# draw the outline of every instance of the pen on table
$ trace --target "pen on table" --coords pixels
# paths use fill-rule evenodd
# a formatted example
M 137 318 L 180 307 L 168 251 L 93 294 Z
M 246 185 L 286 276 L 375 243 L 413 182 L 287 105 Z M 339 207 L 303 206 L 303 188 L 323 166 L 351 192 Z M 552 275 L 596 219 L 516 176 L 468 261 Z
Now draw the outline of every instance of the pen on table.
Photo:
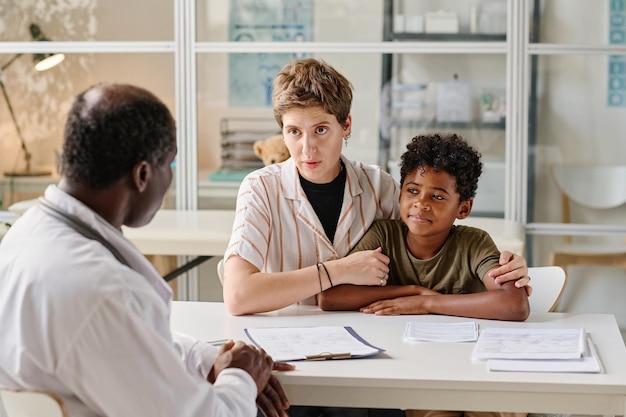
M 219 339 L 215 340 L 206 341 L 207 344 L 208 343 L 214 346 L 221 346 L 227 343 L 229 339 Z
M 339 359 L 346 359 L 351 358 L 351 353 L 347 352 L 345 353 L 325 353 L 314 355 L 305 355 L 304 359 L 312 361 L 315 360 Z

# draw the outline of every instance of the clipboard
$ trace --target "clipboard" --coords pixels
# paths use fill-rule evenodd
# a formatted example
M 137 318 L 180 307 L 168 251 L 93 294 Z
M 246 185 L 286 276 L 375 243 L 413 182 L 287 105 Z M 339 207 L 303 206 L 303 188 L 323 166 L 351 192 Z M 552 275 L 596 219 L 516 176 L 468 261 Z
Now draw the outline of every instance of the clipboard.
M 298 361 L 307 360 L 311 361 L 362 358 L 376 356 L 385 350 L 374 346 L 357 334 L 351 326 L 312 326 L 310 327 L 284 327 L 250 328 L 243 329 L 251 342 L 258 347 L 263 349 L 276 361 Z

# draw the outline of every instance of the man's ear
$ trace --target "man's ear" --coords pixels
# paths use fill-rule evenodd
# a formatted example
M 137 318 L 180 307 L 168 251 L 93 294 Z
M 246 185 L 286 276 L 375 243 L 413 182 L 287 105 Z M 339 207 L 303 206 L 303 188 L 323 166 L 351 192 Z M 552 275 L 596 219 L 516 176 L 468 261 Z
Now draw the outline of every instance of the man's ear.
M 461 202 L 459 206 L 459 209 L 457 215 L 457 219 L 461 219 L 460 220 L 464 219 L 470 215 L 473 204 L 473 198 L 469 199 Z
M 152 166 L 146 161 L 141 161 L 134 166 L 131 172 L 131 180 L 133 185 L 136 189 L 140 193 L 145 190 L 150 179 L 152 174 Z

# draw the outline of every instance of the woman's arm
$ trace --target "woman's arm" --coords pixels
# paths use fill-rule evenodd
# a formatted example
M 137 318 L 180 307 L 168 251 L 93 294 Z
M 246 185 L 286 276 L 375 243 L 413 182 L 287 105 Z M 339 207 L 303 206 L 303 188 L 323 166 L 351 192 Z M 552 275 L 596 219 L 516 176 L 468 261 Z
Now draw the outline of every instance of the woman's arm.
M 389 259 L 381 253 L 380 249 L 357 252 L 342 259 L 323 262 L 326 269 L 320 265 L 319 272 L 316 265 L 288 272 L 266 273 L 260 272 L 255 266 L 235 255 L 228 258 L 225 263 L 224 286 L 223 292 L 224 302 L 229 312 L 234 315 L 250 314 L 271 311 L 285 307 L 315 295 L 326 289 L 343 284 L 365 285 L 369 286 L 380 285 L 380 277 L 387 276 Z

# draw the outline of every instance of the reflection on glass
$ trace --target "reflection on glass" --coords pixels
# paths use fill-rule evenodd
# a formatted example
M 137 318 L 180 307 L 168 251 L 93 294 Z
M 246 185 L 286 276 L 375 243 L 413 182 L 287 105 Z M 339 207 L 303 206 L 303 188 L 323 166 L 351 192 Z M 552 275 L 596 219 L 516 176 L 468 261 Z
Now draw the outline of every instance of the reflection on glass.
M 529 19 L 531 33 L 535 32 L 539 37 L 535 42 L 547 43 L 601 45 L 609 43 L 609 31 L 607 27 L 607 21 L 612 18 L 613 13 L 608 9 L 614 5 L 624 7 L 622 2 L 607 1 L 600 8 L 598 3 L 591 2 L 584 0 L 549 0 L 543 1 L 533 0 L 531 15 L 535 19 Z

